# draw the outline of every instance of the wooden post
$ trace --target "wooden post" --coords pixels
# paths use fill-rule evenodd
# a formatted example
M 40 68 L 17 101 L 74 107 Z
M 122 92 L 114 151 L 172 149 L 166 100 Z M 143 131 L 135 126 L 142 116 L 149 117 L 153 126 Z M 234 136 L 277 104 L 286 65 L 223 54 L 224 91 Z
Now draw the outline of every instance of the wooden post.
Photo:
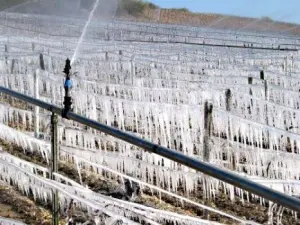
M 262 69 L 260 72 L 260 78 L 261 80 L 265 80 L 265 78 L 264 71 Z
M 204 161 L 209 162 L 210 160 L 210 145 L 209 143 L 212 131 L 212 117 L 213 105 L 208 103 L 209 102 L 205 102 L 204 109 L 204 136 L 203 145 L 204 143 L 203 159 Z
M 269 95 L 268 86 L 268 82 L 265 78 L 264 73 L 264 71 L 259 72 L 261 73 L 260 79 L 264 80 L 264 84 L 265 98 L 266 101 L 269 101 Z M 269 125 L 268 110 L 268 106 L 266 102 L 265 105 L 265 121 L 266 125 Z M 269 133 L 267 133 L 267 135 L 264 139 L 266 145 L 269 146 L 269 139 L 270 141 Z
M 266 80 L 264 80 L 265 95 L 265 100 L 268 101 L 269 101 L 269 96 L 268 81 Z M 266 124 L 269 125 L 268 116 L 268 108 L 266 103 L 265 107 L 266 115 Z
M 211 149 L 210 142 L 212 131 L 212 120 L 213 105 L 208 103 L 206 100 L 204 107 L 204 128 L 203 147 L 203 161 L 208 162 L 210 161 L 210 153 Z M 211 178 L 208 178 L 210 177 L 204 175 L 203 184 L 203 185 L 209 194 L 209 184 L 206 180 Z M 205 219 L 209 219 L 209 212 L 206 210 L 203 211 L 204 217 Z M 206 197 L 206 199 L 204 199 L 206 205 L 210 203 L 209 202 L 207 196 L 205 195 L 206 193 L 204 193 L 204 197 Z
M 39 136 L 39 107 L 37 106 L 35 106 L 34 111 L 34 133 L 36 138 L 40 137 Z M 36 70 L 34 73 L 34 97 L 37 99 L 39 99 L 39 82 L 37 72 Z
M 269 95 L 268 82 L 267 80 L 264 81 L 265 93 L 265 100 L 268 101 L 269 99 Z
M 5 59 L 7 65 L 8 56 L 7 58 L 8 49 L 8 45 L 6 43 L 4 47 L 5 47 Z
M 264 86 L 265 96 L 265 100 L 268 101 L 269 99 L 268 83 L 268 82 L 265 78 L 264 72 L 263 69 L 260 73 L 260 76 L 261 80 L 264 80 Z M 268 111 L 267 104 L 265 104 L 266 121 L 267 126 L 269 124 L 268 121 Z
M 288 72 L 288 58 L 286 55 L 285 59 L 284 68 L 284 72 Z
M 44 54 L 40 54 L 40 68 L 41 70 L 45 70 L 44 60 L 43 55 Z
M 15 59 L 12 59 L 12 63 L 11 65 L 10 72 L 7 73 L 13 74 L 14 71 Z M 10 96 L 9 99 L 9 103 L 12 105 L 14 105 L 14 98 Z M 5 51 L 7 55 L 8 52 L 8 47 L 9 46 L 5 45 Z M 6 63 L 7 65 L 8 63 L 8 58 L 7 56 L 5 57 Z
M 15 59 L 12 59 L 11 69 L 10 73 L 13 74 L 14 71 Z
M 253 78 L 252 77 L 248 77 L 248 85 L 250 86 L 249 89 L 249 95 L 251 95 L 252 97 L 253 94 L 251 86 L 253 83 Z M 251 97 L 250 101 L 250 105 L 248 109 L 249 109 L 249 114 L 251 114 L 251 110 L 253 106 L 253 100 Z
M 231 141 L 232 141 L 231 124 L 230 120 L 228 120 L 228 136 L 227 138 L 229 142 L 229 148 L 230 146 L 232 153 L 231 151 L 232 159 L 232 170 L 236 170 L 236 158 L 232 148 L 231 148 L 232 146 Z M 225 93 L 226 101 L 226 111 L 230 112 L 232 109 L 232 93 L 230 89 L 227 89 Z
M 55 173 L 59 172 L 58 171 L 58 118 L 56 114 L 52 112 L 51 119 L 51 159 L 50 178 L 51 180 L 55 180 L 54 172 Z M 59 225 L 59 205 L 58 192 L 57 190 L 52 192 L 52 225 Z
M 123 51 L 121 50 L 119 50 L 119 60 L 120 66 L 120 70 L 123 71 L 122 61 Z
M 111 33 L 107 32 L 107 41 L 110 41 L 111 37 L 110 39 L 110 34 Z
M 232 103 L 232 94 L 230 89 L 227 89 L 225 94 L 226 96 L 226 109 L 227 111 L 231 111 Z
M 134 78 L 136 75 L 136 70 L 134 60 L 134 55 L 131 59 L 131 70 L 132 84 L 132 86 L 134 82 Z
M 108 28 L 108 23 L 107 26 L 105 28 L 105 40 L 109 41 L 109 37 Z
M 268 82 L 267 80 L 264 81 L 265 95 L 265 100 L 268 101 L 269 101 L 269 97 Z M 265 107 L 265 108 L 266 118 L 265 116 L 266 125 L 269 125 L 268 110 L 268 105 L 266 102 Z M 270 135 L 268 130 L 266 140 L 267 149 L 270 145 Z
M 253 84 L 253 77 L 248 77 L 248 84 L 251 85 Z

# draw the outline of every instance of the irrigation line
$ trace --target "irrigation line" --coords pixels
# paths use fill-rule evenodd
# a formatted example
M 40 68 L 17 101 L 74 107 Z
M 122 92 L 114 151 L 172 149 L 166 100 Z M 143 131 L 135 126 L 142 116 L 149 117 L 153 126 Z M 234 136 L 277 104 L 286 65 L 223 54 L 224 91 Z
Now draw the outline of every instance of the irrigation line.
M 300 213 L 300 199 L 295 198 L 283 193 L 274 190 L 265 186 L 252 181 L 229 171 L 195 159 L 185 155 L 180 152 L 166 148 L 123 131 L 111 127 L 76 114 L 72 112 L 68 112 L 67 117 L 71 120 L 81 123 L 97 130 L 144 149 L 152 153 L 162 156 L 191 168 L 237 187 L 250 192 L 268 200 Z M 30 97 L 0 86 L 0 92 L 7 94 L 20 100 L 22 100 L 50 111 L 59 115 L 62 115 L 62 108 L 55 106 L 34 98 Z
M 237 45 L 221 44 L 216 44 L 202 43 L 188 42 L 170 41 L 152 41 L 134 40 L 125 40 L 128 42 L 143 43 L 162 44 L 182 44 L 189 45 L 206 46 L 215 47 L 230 48 L 249 49 L 260 50 L 279 51 L 283 51 L 298 52 L 298 49 L 292 48 L 281 48 L 263 47 L 255 47 L 257 46 L 249 47 L 242 46 Z

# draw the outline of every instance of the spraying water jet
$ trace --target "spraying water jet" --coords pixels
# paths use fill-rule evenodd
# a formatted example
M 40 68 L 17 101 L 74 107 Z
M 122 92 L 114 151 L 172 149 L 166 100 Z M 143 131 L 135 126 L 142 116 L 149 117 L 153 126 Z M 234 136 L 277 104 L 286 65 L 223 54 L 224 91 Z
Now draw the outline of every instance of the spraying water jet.
M 85 25 L 81 36 L 79 40 L 76 48 L 72 58 L 71 61 L 71 65 L 72 65 L 77 57 L 78 52 L 84 37 L 85 37 L 87 29 L 90 23 L 96 9 L 99 3 L 99 0 L 96 0 L 95 4 L 94 4 L 93 8 L 90 13 L 89 17 Z

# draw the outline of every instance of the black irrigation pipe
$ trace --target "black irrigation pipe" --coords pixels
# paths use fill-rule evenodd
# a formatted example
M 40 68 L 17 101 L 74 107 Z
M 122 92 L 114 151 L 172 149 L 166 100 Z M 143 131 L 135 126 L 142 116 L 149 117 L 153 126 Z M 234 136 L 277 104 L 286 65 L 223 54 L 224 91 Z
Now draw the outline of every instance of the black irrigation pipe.
M 170 41 L 152 41 L 134 40 L 125 40 L 123 41 L 140 43 L 167 44 L 182 44 L 189 45 L 206 46 L 215 47 L 232 48 L 247 49 L 260 50 L 279 51 L 288 51 L 297 52 L 298 50 L 299 49 L 291 48 L 280 48 L 264 47 L 252 46 L 250 47 L 239 45 L 218 44 L 202 43 L 188 42 Z
M 68 112 L 67 117 L 69 119 L 88 126 L 97 130 L 144 149 L 149 152 L 162 156 L 191 168 L 242 189 L 290 209 L 300 213 L 300 199 L 295 198 L 283 193 L 279 192 L 250 180 L 231 172 L 193 158 L 185 155 L 179 152 L 156 144 L 128 133 L 95 121 L 86 118 L 72 112 Z M 0 86 L 0 93 L 3 93 L 24 101 L 31 104 L 35 105 L 62 116 L 63 109 L 54 105 L 45 102 L 22 94 L 4 87 Z

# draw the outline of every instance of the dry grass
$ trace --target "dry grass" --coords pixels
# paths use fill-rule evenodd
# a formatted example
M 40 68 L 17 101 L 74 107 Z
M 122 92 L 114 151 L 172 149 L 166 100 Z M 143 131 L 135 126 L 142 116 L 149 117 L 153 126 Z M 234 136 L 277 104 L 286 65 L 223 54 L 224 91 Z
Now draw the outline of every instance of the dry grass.
M 184 25 L 200 27 L 208 27 L 222 29 L 230 29 L 237 30 L 245 27 L 245 30 L 258 31 L 281 32 L 289 30 L 289 34 L 300 34 L 300 26 L 296 24 L 274 21 L 270 19 L 263 18 L 259 20 L 252 18 L 233 16 L 226 16 L 218 14 L 200 13 L 185 12 L 185 11 L 173 9 L 152 9 L 147 7 L 144 11 L 142 16 L 138 17 L 137 20 L 141 21 L 160 22 L 158 23 L 173 24 Z

